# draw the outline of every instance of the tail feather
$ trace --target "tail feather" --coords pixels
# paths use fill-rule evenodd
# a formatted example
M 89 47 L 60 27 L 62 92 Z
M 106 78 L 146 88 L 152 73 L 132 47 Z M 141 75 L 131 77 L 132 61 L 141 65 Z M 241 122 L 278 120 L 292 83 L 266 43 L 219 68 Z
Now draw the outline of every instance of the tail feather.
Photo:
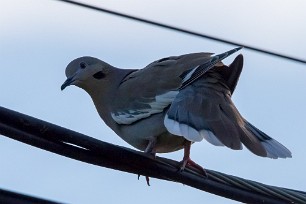
M 240 131 L 240 139 L 241 141 L 247 149 L 248 149 L 253 153 L 259 156 L 266 157 L 267 157 L 267 153 L 266 149 L 258 138 L 251 132 L 245 128 L 244 127 L 240 127 L 238 128 Z
M 247 129 L 248 130 L 255 135 L 265 149 L 267 153 L 267 157 L 275 159 L 280 158 L 290 158 L 292 157 L 292 153 L 287 148 L 277 141 L 270 137 L 247 121 L 245 119 L 245 126 Z

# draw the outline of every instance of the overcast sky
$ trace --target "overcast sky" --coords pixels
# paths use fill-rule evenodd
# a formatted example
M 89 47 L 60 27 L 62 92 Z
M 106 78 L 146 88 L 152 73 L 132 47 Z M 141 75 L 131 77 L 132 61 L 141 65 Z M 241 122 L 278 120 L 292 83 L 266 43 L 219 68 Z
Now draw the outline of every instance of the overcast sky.
M 186 35 L 51 0 L 0 0 L 0 57 L 1 61 L 0 88 L 0 105 L 91 136 L 104 141 L 131 148 L 106 126 L 99 117 L 89 96 L 82 90 L 75 87 L 68 87 L 63 93 L 59 89 L 66 77 L 64 73 L 66 65 L 73 59 L 82 56 L 94 56 L 118 67 L 127 68 L 141 68 L 154 60 L 164 57 L 194 52 L 206 51 L 220 53 L 233 48 L 233 46 Z M 191 155 L 192 159 L 206 168 L 272 185 L 302 190 L 306 190 L 306 164 L 305 159 L 306 127 L 305 121 L 306 109 L 306 66 L 244 49 L 238 52 L 245 56 L 245 65 L 233 99 L 241 114 L 260 129 L 286 146 L 293 152 L 293 158 L 274 160 L 255 156 L 247 150 L 237 151 L 213 146 L 204 141 L 193 145 Z M 143 177 L 138 181 L 136 175 L 121 172 L 86 164 L 35 148 L 7 138 L 0 135 L 0 188 L 6 189 L 67 203 L 124 203 L 143 204 L 170 203 L 182 204 L 187 202 L 194 203 L 236 203 L 232 201 L 175 183 L 151 179 L 151 187 L 147 187 Z M 237 0 L 196 1 L 160 0 L 130 0 L 104 1 L 86 1 L 86 2 L 130 14 L 216 36 L 306 59 L 306 25 L 306 2 L 294 0 L 249 1 Z M 181 161 L 183 151 L 159 155 Z M 224 61 L 229 64 L 236 56 L 232 56 Z

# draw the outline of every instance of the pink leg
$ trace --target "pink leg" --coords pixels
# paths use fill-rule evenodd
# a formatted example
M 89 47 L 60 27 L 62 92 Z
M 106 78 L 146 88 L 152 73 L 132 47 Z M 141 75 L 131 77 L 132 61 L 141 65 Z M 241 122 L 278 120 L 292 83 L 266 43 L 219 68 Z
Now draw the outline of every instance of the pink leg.
M 199 171 L 205 176 L 207 177 L 207 174 L 204 168 L 199 165 L 190 159 L 190 155 L 191 143 L 190 141 L 186 140 L 184 144 L 184 155 L 183 160 L 179 163 L 181 163 L 180 170 L 181 171 L 183 171 L 184 170 L 186 166 L 192 167 Z

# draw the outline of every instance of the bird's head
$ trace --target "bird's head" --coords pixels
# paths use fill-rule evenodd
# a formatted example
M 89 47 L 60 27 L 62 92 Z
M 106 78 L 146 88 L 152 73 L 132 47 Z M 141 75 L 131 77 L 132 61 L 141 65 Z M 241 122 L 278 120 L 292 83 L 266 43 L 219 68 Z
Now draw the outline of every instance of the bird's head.
M 96 58 L 90 57 L 80 57 L 70 62 L 66 68 L 65 74 L 66 74 L 67 79 L 62 85 L 60 90 L 64 90 L 67 86 L 73 85 L 77 86 L 86 90 L 86 88 L 92 84 L 96 83 L 99 80 L 104 79 L 107 74 L 111 66 L 108 64 Z

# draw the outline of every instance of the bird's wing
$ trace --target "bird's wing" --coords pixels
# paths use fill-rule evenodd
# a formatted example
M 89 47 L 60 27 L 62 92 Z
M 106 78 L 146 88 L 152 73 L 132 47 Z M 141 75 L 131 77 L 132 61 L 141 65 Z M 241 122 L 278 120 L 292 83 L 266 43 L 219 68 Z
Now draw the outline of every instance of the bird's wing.
M 242 143 L 251 151 L 256 155 L 273 158 L 284 158 L 291 157 L 291 152 L 284 146 L 258 129 L 243 118 L 238 111 L 231 99 L 231 95 L 234 91 L 239 77 L 242 70 L 243 60 L 242 55 L 238 55 L 229 67 L 225 66 L 211 69 L 204 77 L 179 92 L 171 104 L 165 116 L 164 123 L 168 131 L 173 134 L 181 136 L 190 141 L 196 142 L 205 139 L 212 144 L 218 146 L 226 146 L 235 149 L 242 149 Z
M 200 141 L 204 138 L 211 143 L 218 146 L 227 146 L 234 149 L 242 149 L 240 136 L 242 131 L 239 126 L 244 124 L 243 120 L 238 111 L 235 107 L 231 100 L 231 95 L 235 88 L 241 72 L 242 71 L 243 59 L 242 55 L 238 55 L 229 67 L 224 66 L 210 70 L 201 80 L 197 80 L 191 85 L 180 91 L 172 103 L 165 117 L 165 125 L 168 131 L 176 135 L 182 136 L 191 141 Z
M 222 76 L 231 93 L 232 94 L 233 94 L 240 76 L 243 66 L 243 57 L 240 53 L 229 66 L 229 68 L 223 69 L 218 69 L 218 71 Z
M 115 100 L 113 103 L 111 113 L 114 120 L 119 124 L 130 124 L 144 118 L 148 117 L 153 114 L 161 112 L 173 102 L 179 91 L 192 83 L 198 78 L 215 66 L 223 66 L 221 60 L 222 60 L 242 48 L 237 48 L 221 54 L 219 55 L 212 56 L 212 53 L 195 53 L 172 57 L 164 58 L 156 61 L 150 64 L 143 69 L 133 72 L 123 79 L 116 93 Z
M 222 82 L 222 78 L 218 78 L 219 75 L 214 68 L 205 78 L 196 81 L 191 85 L 180 91 L 172 103 L 165 117 L 164 124 L 169 132 L 176 135 L 182 136 L 190 141 L 196 142 L 205 139 L 212 144 L 218 146 L 227 146 L 233 149 L 241 149 L 242 147 L 239 135 L 240 135 L 237 125 L 241 117 L 230 100 L 231 95 L 230 91 L 225 82 Z
M 210 60 L 212 53 L 195 53 L 179 56 L 175 56 L 161 59 L 153 62 L 144 68 L 131 73 L 123 79 L 118 88 L 112 108 L 112 118 L 119 124 L 130 124 L 144 118 L 148 117 L 153 114 L 162 112 L 164 108 L 168 107 L 176 96 L 183 82 L 183 77 L 180 76 L 186 71 L 196 68 L 199 64 L 204 63 Z

